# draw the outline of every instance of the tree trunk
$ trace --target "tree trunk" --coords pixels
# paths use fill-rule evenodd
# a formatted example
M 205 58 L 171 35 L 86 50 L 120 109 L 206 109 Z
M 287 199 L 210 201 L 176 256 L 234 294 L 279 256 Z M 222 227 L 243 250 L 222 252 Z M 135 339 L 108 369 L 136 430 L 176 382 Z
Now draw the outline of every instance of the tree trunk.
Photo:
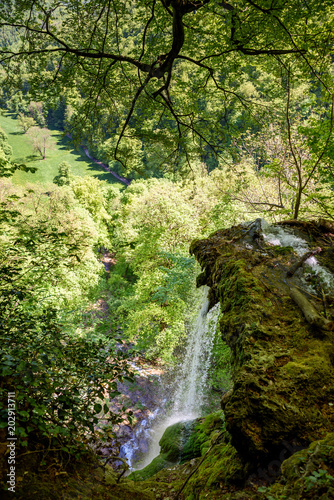
M 301 201 L 302 191 L 301 189 L 298 189 L 298 192 L 297 192 L 295 204 L 294 211 L 293 219 L 297 220 L 299 213 L 300 205 Z

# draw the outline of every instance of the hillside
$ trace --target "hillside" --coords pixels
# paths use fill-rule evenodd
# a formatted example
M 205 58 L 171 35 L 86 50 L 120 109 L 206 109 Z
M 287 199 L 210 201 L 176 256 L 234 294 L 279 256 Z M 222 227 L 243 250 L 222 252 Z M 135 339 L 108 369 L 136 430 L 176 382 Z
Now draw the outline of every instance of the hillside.
M 47 158 L 43 161 L 38 154 L 34 153 L 31 142 L 26 134 L 22 133 L 14 114 L 9 113 L 2 113 L 0 116 L 0 127 L 4 130 L 8 137 L 8 142 L 12 147 L 14 152 L 13 161 L 19 163 L 24 163 L 31 167 L 35 167 L 38 169 L 34 174 L 18 171 L 13 175 L 13 183 L 23 185 L 29 182 L 34 183 L 40 182 L 45 183 L 52 182 L 54 177 L 58 174 L 58 167 L 61 162 L 65 161 L 69 163 L 74 175 L 80 176 L 91 175 L 100 180 L 104 180 L 110 183 L 118 183 L 114 177 L 94 162 L 89 159 L 81 147 L 77 149 L 74 147 L 72 141 L 65 136 L 61 131 L 55 130 L 51 131 L 53 141 L 53 145 L 47 153 Z

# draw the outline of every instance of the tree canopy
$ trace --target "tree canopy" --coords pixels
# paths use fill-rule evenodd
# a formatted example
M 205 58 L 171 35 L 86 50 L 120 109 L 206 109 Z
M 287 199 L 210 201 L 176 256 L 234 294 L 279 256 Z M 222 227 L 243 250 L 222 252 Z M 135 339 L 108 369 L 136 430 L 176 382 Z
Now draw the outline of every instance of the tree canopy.
M 66 88 L 69 101 L 77 112 L 77 135 L 88 132 L 85 127 L 88 117 L 96 129 L 110 137 L 109 144 L 115 159 L 128 169 L 137 167 L 133 158 L 142 155 L 142 138 L 146 139 L 145 154 L 158 159 L 161 164 L 168 160 L 191 163 L 192 153 L 223 155 L 227 144 L 226 131 L 228 127 L 239 127 L 236 116 L 245 112 L 259 120 L 277 98 L 286 95 L 288 74 L 291 82 L 307 81 L 330 103 L 333 90 L 332 64 L 334 15 L 331 1 L 307 0 L 233 0 L 229 2 L 213 0 L 139 0 L 135 2 L 120 0 L 37 0 L 33 2 L 19 1 L 5 1 L 0 8 L 0 25 L 3 30 L 0 58 L 5 76 L 3 87 L 6 96 L 7 89 L 25 90 L 37 99 L 58 97 Z

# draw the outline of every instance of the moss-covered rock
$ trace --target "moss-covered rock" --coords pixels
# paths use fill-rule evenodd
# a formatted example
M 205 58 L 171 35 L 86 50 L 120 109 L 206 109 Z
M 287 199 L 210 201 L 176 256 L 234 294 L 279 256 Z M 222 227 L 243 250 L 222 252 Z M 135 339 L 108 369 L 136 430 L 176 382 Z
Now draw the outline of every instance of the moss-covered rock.
M 178 422 L 168 427 L 165 431 L 159 442 L 160 448 L 160 454 L 154 458 L 152 462 L 144 468 L 140 470 L 132 472 L 128 478 L 138 481 L 144 480 L 149 478 L 165 467 L 169 467 L 200 455 L 200 449 L 199 447 L 192 437 L 198 420 L 196 420 Z
M 170 468 L 163 469 L 150 480 L 156 482 L 161 498 L 175 498 L 176 493 L 178 498 L 184 500 L 211 499 L 232 499 L 231 492 L 238 492 L 238 486 L 243 483 L 247 474 L 247 468 L 242 462 L 237 452 L 230 442 L 230 438 L 228 434 L 220 432 L 215 424 L 210 430 L 211 425 L 207 426 L 209 420 L 215 420 L 217 416 L 210 417 L 198 433 L 198 438 L 201 434 L 202 441 L 210 435 L 209 443 L 209 447 L 204 453 L 202 457 L 195 458 L 182 464 L 176 465 Z M 256 496 L 247 496 L 244 491 L 242 496 L 236 497 L 244 500 L 250 498 L 256 498 Z M 255 492 L 250 491 L 251 495 Z
M 191 478 L 185 491 L 185 493 L 203 489 L 220 487 L 220 483 L 227 485 L 241 484 L 245 478 L 246 470 L 236 450 L 227 439 L 214 445 L 210 451 L 206 456 L 198 469 Z
M 165 455 L 160 454 L 151 461 L 147 466 L 140 470 L 137 470 L 131 473 L 128 477 L 130 480 L 137 481 L 143 481 L 149 479 L 157 473 L 162 469 L 175 465 L 175 462 L 171 462 L 166 459 Z
M 142 481 L 150 478 L 162 469 L 171 467 L 177 464 L 182 463 L 201 456 L 207 451 L 216 437 L 225 427 L 223 413 L 222 411 L 218 411 L 203 418 L 175 423 L 167 428 L 159 442 L 160 448 L 160 454 L 154 458 L 152 462 L 144 468 L 133 472 L 129 475 L 129 479 L 137 481 Z
M 294 442 L 306 447 L 312 440 L 321 438 L 334 427 L 334 408 L 328 404 L 334 399 L 333 343 L 331 336 L 310 326 L 299 309 L 289 296 L 290 286 L 303 286 L 297 275 L 287 279 L 287 270 L 300 259 L 291 249 L 277 251 L 253 240 L 249 229 L 245 226 L 238 226 L 227 230 L 219 231 L 206 240 L 194 242 L 190 248 L 204 269 L 200 281 L 210 286 L 211 304 L 220 301 L 223 314 L 220 324 L 223 340 L 230 346 L 233 358 L 234 388 L 229 398 L 223 404 L 227 429 L 231 435 L 233 444 L 245 462 L 253 464 L 255 468 L 275 458 L 280 452 L 283 442 Z M 322 233 L 318 226 L 303 224 L 298 227 L 298 233 L 314 246 L 321 243 Z M 314 306 L 321 312 L 321 296 Z
M 189 421 L 184 421 L 178 422 L 168 427 L 164 433 L 159 443 L 161 449 L 161 453 L 165 456 L 167 460 L 171 462 L 178 463 L 182 461 L 184 457 L 183 455 L 183 451 L 186 446 L 189 451 L 190 448 L 188 443 L 196 425 L 196 420 Z
M 188 439 L 185 443 L 182 452 L 181 463 L 196 457 L 203 456 L 219 433 L 225 429 L 224 413 L 220 410 L 200 419 L 198 419 L 196 425 L 193 430 Z

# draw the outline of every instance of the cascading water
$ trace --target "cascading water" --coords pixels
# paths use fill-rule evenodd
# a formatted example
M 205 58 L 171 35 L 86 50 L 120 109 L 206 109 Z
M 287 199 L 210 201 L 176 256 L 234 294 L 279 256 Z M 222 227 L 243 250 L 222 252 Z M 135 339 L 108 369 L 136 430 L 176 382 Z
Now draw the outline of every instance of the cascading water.
M 202 305 L 198 315 L 190 333 L 187 345 L 186 353 L 177 378 L 177 388 L 174 398 L 174 403 L 172 409 L 173 418 L 178 418 L 178 420 L 189 420 L 198 417 L 205 402 L 205 392 L 208 373 L 210 365 L 212 348 L 217 325 L 220 308 L 219 302 L 208 312 L 209 301 L 208 296 L 209 287 L 205 287 Z
M 131 470 L 139 470 L 149 464 L 160 451 L 159 442 L 166 428 L 177 422 L 195 419 L 201 415 L 205 400 L 205 393 L 207 388 L 208 372 L 210 366 L 211 356 L 220 309 L 218 304 L 208 311 L 209 302 L 208 297 L 209 288 L 205 286 L 198 313 L 190 331 L 183 361 L 177 372 L 174 382 L 176 389 L 174 393 L 173 404 L 164 416 L 158 410 L 150 423 L 145 421 L 142 429 L 138 428 L 138 433 L 144 434 L 150 440 L 148 452 L 138 464 L 133 464 L 133 449 L 138 441 L 137 435 L 121 448 L 121 456 L 127 460 Z

